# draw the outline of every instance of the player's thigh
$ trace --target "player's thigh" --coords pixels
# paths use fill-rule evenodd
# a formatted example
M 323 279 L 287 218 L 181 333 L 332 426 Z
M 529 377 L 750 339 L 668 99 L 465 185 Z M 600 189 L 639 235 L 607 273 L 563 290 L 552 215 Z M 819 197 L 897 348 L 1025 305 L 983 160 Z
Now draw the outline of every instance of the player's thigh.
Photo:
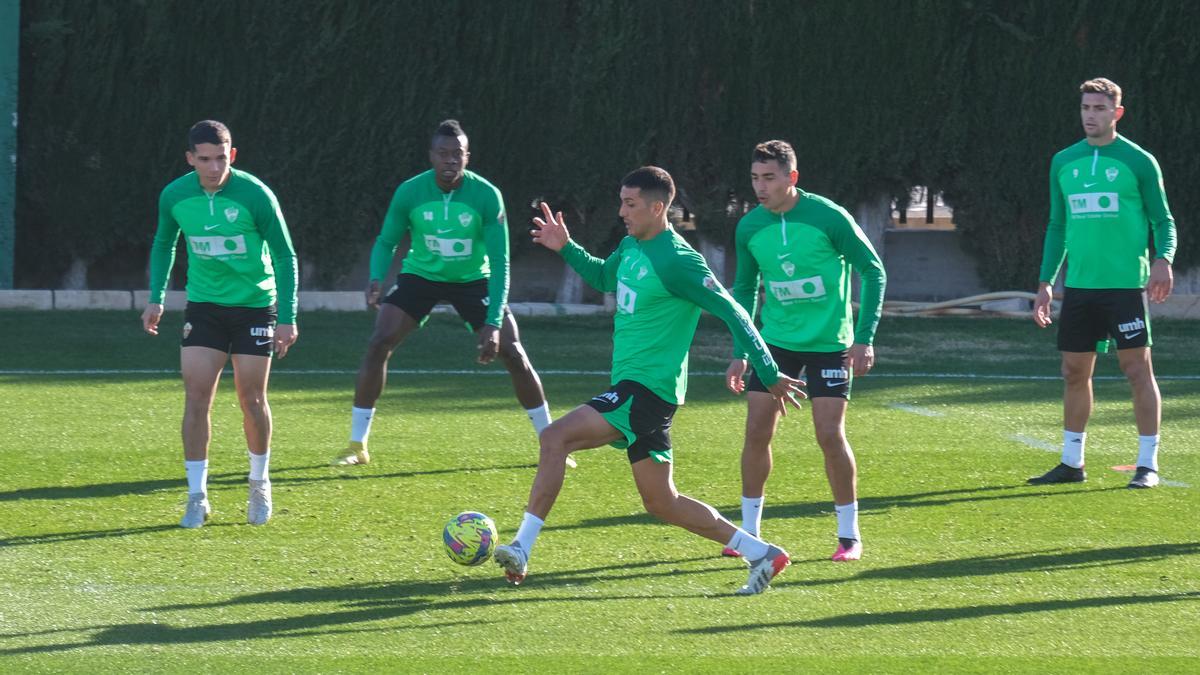
M 389 333 L 382 333 L 380 322 L 383 317 L 383 310 L 388 307 L 398 308 L 416 323 L 414 330 L 422 325 L 439 300 L 442 293 L 440 286 L 415 274 L 401 274 L 394 285 L 380 303 L 380 314 L 376 322 L 376 330 L 372 338 L 393 335 Z M 402 334 L 397 340 L 404 339 Z
M 1095 367 L 1096 357 L 1096 352 L 1082 352 L 1062 351 L 1062 373 L 1064 378 L 1070 381 L 1082 380 L 1091 378 Z
M 1058 322 L 1057 348 L 1064 353 L 1095 353 L 1098 343 L 1108 338 L 1108 312 L 1103 303 L 1102 290 L 1066 288 Z
M 811 399 L 810 403 L 815 435 L 819 438 L 834 437 L 844 435 L 844 424 L 848 401 L 843 398 L 830 396 Z
M 564 449 L 568 452 L 576 450 L 589 449 L 604 446 L 623 438 L 623 434 L 605 419 L 601 413 L 588 405 L 581 405 L 555 421 L 542 432 L 541 439 L 544 446 Z
M 231 358 L 233 365 L 235 384 L 239 397 L 243 400 L 253 400 L 265 397 L 271 366 L 271 357 L 267 356 L 243 354 L 233 354 Z
M 180 351 L 181 373 L 186 394 L 189 400 L 206 401 L 210 402 L 215 391 L 223 368 L 228 358 L 227 353 L 209 347 L 193 346 L 184 346 Z
M 397 305 L 380 303 L 373 332 L 370 340 L 371 344 L 390 349 L 399 344 L 421 326 L 421 321 L 413 316 Z
M 777 399 L 769 393 L 758 391 L 750 391 L 746 393 L 747 401 L 746 435 L 749 440 L 769 443 L 777 429 L 780 413 Z
M 673 462 L 660 462 L 648 457 L 631 464 L 631 469 L 637 489 L 644 503 L 662 503 L 658 500 L 674 498 L 678 493 L 673 482 Z
M 1153 378 L 1151 351 L 1149 347 L 1137 347 L 1135 348 L 1119 349 L 1117 353 L 1119 365 L 1123 373 L 1132 380 L 1136 380 L 1148 377 Z

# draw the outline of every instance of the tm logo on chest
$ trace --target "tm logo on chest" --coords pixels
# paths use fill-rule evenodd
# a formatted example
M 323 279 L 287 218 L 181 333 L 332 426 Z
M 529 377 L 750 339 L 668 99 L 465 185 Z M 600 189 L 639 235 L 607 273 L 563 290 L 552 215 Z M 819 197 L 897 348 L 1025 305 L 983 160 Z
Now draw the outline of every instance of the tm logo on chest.
M 619 280 L 616 294 L 617 308 L 618 313 L 631 314 L 635 313 L 637 297 L 637 292 Z

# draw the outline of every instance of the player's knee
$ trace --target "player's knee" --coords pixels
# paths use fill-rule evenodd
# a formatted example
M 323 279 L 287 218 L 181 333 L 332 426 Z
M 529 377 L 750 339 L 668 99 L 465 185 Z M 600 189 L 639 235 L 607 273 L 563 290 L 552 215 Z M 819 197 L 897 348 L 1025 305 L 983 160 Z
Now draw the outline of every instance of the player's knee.
M 1123 373 L 1129 381 L 1135 384 L 1143 383 L 1153 378 L 1152 371 L 1149 363 L 1142 360 L 1138 360 L 1120 364 Z
M 846 439 L 842 428 L 835 426 L 828 427 L 819 427 L 815 429 L 815 436 L 818 444 L 824 452 L 843 452 L 847 446 Z
M 1069 385 L 1081 384 L 1087 382 L 1091 377 L 1090 369 L 1079 366 L 1068 362 L 1063 362 L 1061 371 L 1064 381 Z
M 243 410 L 248 412 L 261 411 L 267 407 L 267 401 L 265 392 L 257 389 L 249 390 L 238 390 L 238 396 L 240 405 Z
M 400 340 L 386 334 L 377 333 L 372 335 L 368 342 L 367 351 L 367 358 L 387 359 L 390 355 L 391 351 L 399 344 Z
M 675 500 L 675 495 L 663 492 L 656 492 L 652 493 L 644 493 L 641 495 L 644 507 L 647 513 L 663 521 L 670 522 Z

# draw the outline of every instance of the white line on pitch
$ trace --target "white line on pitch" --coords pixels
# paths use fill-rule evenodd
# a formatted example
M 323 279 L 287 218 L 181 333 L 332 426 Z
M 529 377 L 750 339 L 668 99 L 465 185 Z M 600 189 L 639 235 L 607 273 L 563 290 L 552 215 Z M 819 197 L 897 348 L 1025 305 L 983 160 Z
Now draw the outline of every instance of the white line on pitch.
M 1035 438 L 1022 434 L 1017 434 L 1007 437 L 1011 440 L 1016 441 L 1034 448 L 1051 452 L 1060 452 L 1062 448 L 1057 445 Z
M 937 411 L 908 404 L 900 403 L 890 403 L 887 407 L 926 417 L 945 417 L 944 413 Z

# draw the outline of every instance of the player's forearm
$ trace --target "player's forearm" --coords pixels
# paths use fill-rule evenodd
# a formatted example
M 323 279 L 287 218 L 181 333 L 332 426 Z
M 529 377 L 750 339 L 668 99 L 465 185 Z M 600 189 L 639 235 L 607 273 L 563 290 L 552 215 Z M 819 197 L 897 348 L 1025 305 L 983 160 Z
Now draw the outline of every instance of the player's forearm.
M 370 280 L 383 280 L 391 266 L 397 246 L 396 242 L 386 240 L 381 236 L 375 240 L 370 256 L 369 273 Z
M 509 249 L 507 231 L 502 225 L 496 224 L 484 227 L 484 241 L 489 260 L 490 274 L 488 281 L 488 292 L 489 302 L 486 323 L 500 328 L 504 310 L 507 303 L 510 281 Z
M 1066 254 L 1065 245 L 1065 230 L 1062 224 L 1051 221 L 1048 226 L 1043 249 L 1043 257 L 1038 280 L 1052 285 L 1060 269 Z
M 854 342 L 865 345 L 872 345 L 875 334 L 882 314 L 883 303 L 886 287 L 886 273 L 881 265 L 859 271 L 861 282 L 859 315 L 857 321 Z
M 1173 263 L 1175 253 L 1177 244 L 1175 222 L 1169 215 L 1167 218 L 1154 224 L 1153 231 L 1155 250 L 1155 257 L 1164 259 L 1169 263 Z
M 175 256 L 175 245 L 178 235 L 178 229 L 174 229 L 174 236 L 170 236 L 160 227 L 151 245 L 149 265 L 149 303 L 162 303 L 168 283 Z
M 584 281 L 595 289 L 604 292 L 615 290 L 615 284 L 608 273 L 608 267 L 605 260 L 593 256 L 572 240 L 568 240 L 567 244 L 560 250 L 560 254 L 568 265 L 579 274 Z

